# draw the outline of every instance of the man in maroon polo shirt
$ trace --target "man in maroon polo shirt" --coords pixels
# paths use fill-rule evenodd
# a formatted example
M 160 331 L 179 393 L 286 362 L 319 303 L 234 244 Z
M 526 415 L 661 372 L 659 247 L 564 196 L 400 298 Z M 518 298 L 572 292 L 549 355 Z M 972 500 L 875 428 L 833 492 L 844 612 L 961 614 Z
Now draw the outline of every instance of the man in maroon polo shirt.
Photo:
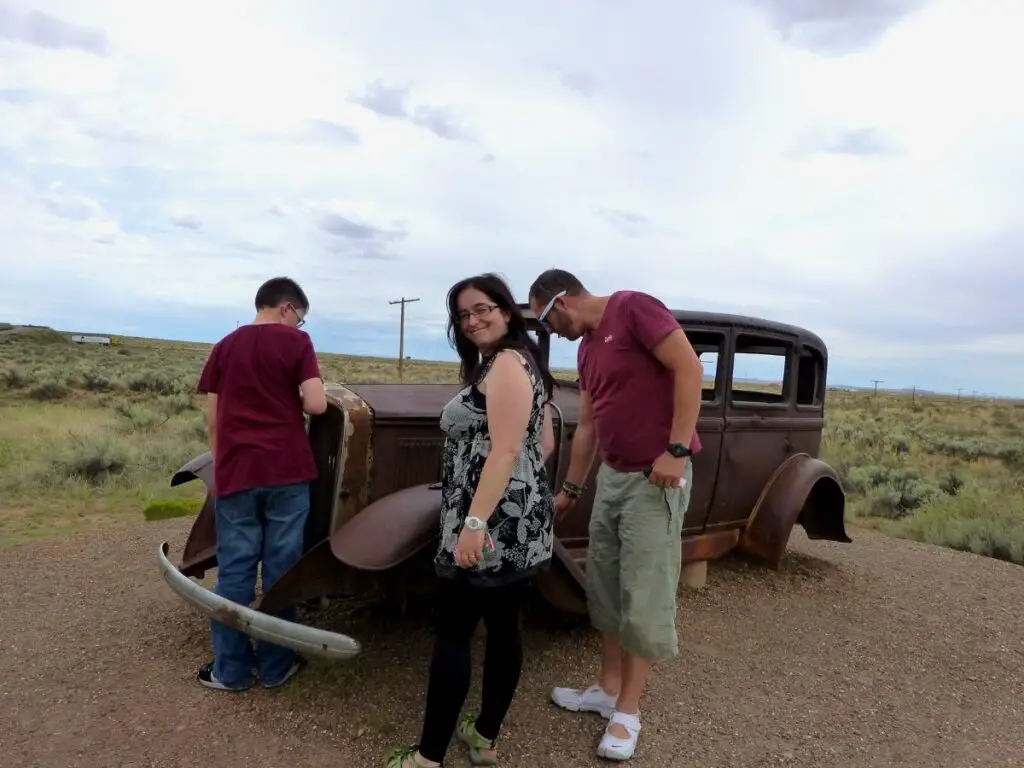
M 633 755 L 640 727 L 639 700 L 654 660 L 677 656 L 676 593 L 681 564 L 681 530 L 693 483 L 690 457 L 701 449 L 695 429 L 701 404 L 702 366 L 678 322 L 661 301 L 643 292 L 619 291 L 607 296 L 593 296 L 572 273 L 555 269 L 540 274 L 529 290 L 530 307 L 549 331 L 570 340 L 580 339 L 578 358 L 580 413 L 565 481 L 556 499 L 556 516 L 574 505 L 598 451 L 601 459 L 590 526 L 586 572 L 588 609 L 593 626 L 603 634 L 602 666 L 596 683 L 585 689 L 555 688 L 551 696 L 556 704 L 572 711 L 596 711 L 610 720 L 596 752 L 607 759 L 626 760 Z
M 317 414 L 326 411 L 326 398 L 316 355 L 308 334 L 301 330 L 310 303 L 298 283 L 286 277 L 276 277 L 265 282 L 255 294 L 256 319 L 228 334 L 213 347 L 199 380 L 198 391 L 207 395 L 210 448 L 214 458 L 214 486 L 218 573 L 215 593 L 247 607 L 254 599 L 258 565 L 262 559 L 263 591 L 267 590 L 302 554 L 304 528 L 309 508 L 309 482 L 318 475 L 305 428 L 304 413 Z M 258 640 L 254 648 L 248 635 L 214 620 L 210 623 L 214 659 L 198 671 L 199 683 L 218 690 L 244 690 L 252 686 L 252 667 L 257 666 L 261 685 L 272 688 L 283 684 L 302 668 L 303 661 L 288 649 Z M 277 615 L 290 620 L 295 616 L 293 607 Z

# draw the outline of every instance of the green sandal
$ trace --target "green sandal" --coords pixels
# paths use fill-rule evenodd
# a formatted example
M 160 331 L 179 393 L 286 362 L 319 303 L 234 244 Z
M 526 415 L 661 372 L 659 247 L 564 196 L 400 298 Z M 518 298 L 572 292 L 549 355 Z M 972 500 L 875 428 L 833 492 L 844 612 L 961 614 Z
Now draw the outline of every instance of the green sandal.
M 418 751 L 418 745 L 396 747 L 389 756 L 386 764 L 386 768 L 427 768 L 424 764 L 417 761 L 415 757 Z M 439 765 L 443 768 L 444 764 L 443 762 Z
M 460 741 L 468 746 L 470 761 L 473 766 L 496 766 L 499 760 L 495 757 L 485 757 L 481 754 L 481 750 L 495 750 L 498 740 L 497 736 L 494 740 L 487 740 L 478 733 L 475 726 L 476 716 L 471 713 L 465 713 L 459 723 L 457 729 L 457 735 Z

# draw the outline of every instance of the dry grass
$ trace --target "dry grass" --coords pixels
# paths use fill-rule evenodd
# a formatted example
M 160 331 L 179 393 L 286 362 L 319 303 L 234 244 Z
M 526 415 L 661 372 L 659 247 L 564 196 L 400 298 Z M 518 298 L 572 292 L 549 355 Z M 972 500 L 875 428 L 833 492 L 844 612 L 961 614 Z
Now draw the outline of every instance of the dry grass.
M 159 519 L 196 510 L 204 492 L 198 483 L 171 490 L 168 484 L 171 472 L 206 448 L 201 401 L 191 393 L 210 346 L 129 338 L 112 347 L 71 344 L 66 334 L 37 330 L 14 334 L 0 332 L 0 505 L 0 540 L 10 543 L 117 520 Z M 851 518 L 890 533 L 1024 564 L 1024 403 L 883 394 L 830 392 L 823 455 L 839 470 L 849 495 Z M 342 382 L 395 381 L 397 361 L 320 354 L 325 379 Z M 452 382 L 457 374 L 453 364 L 406 361 L 405 381 Z

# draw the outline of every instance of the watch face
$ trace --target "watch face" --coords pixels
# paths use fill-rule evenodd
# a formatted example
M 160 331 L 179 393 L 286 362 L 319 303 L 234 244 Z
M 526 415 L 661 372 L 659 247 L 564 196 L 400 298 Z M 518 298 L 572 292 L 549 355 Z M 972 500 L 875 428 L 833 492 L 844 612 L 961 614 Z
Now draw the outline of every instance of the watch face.
M 690 455 L 691 453 L 688 447 L 682 444 L 670 444 L 668 448 L 668 452 L 675 457 L 678 458 Z

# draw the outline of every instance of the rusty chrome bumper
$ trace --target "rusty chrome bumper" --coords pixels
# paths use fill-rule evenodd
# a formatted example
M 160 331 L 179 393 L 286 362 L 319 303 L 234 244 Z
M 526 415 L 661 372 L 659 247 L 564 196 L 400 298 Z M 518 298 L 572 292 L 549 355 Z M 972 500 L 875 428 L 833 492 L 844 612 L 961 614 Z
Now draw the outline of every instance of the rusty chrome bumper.
M 345 635 L 292 622 L 266 614 L 223 598 L 184 575 L 168 559 L 169 544 L 163 541 L 159 550 L 159 563 L 161 574 L 173 591 L 208 617 L 228 625 L 252 637 L 291 649 L 305 657 L 315 657 L 335 661 L 349 660 L 362 651 L 358 641 Z

